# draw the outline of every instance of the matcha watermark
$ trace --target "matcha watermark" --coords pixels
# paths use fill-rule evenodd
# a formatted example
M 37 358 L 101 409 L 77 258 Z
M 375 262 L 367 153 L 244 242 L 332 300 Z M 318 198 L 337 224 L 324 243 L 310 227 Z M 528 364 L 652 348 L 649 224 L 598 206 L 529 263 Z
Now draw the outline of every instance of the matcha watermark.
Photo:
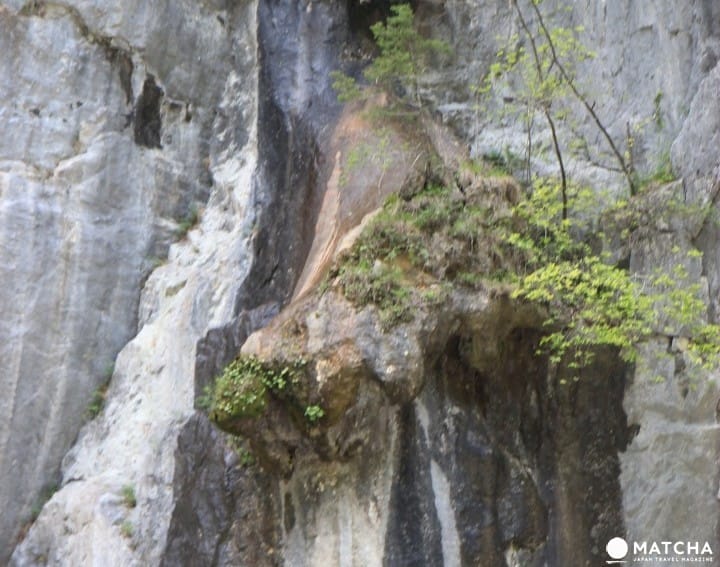
M 624 539 L 620 537 L 614 537 L 606 544 L 607 564 L 643 563 L 647 564 L 660 563 L 714 563 L 714 551 L 708 541 L 633 541 L 632 546 Z

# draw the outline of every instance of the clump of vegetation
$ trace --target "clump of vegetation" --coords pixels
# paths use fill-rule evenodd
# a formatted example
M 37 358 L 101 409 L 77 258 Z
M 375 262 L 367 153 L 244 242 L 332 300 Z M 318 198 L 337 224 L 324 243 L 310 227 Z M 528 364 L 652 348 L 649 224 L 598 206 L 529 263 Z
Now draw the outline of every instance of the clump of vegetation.
M 230 441 L 230 443 L 237 456 L 242 467 L 249 467 L 254 465 L 256 461 L 252 451 L 249 447 L 247 441 L 244 437 L 237 435 L 232 435 Z
M 124 520 L 120 526 L 120 532 L 123 537 L 127 539 L 132 539 L 135 530 L 133 524 L 128 520 Z
M 96 388 L 88 405 L 85 412 L 86 419 L 91 420 L 95 419 L 102 411 L 104 407 L 110 383 L 114 370 L 114 363 L 110 362 L 106 367 L 103 373 L 104 382 L 100 386 Z
M 368 225 L 351 249 L 341 257 L 330 270 L 322 289 L 337 287 L 352 304 L 359 308 L 371 305 L 376 306 L 382 328 L 387 330 L 399 324 L 410 322 L 419 308 L 439 305 L 445 300 L 449 283 L 476 288 L 487 284 L 487 279 L 478 278 L 477 274 L 497 276 L 517 253 L 493 227 L 497 226 L 501 218 L 510 216 L 508 201 L 502 196 L 491 206 L 490 198 L 493 194 L 519 191 L 516 185 L 506 177 L 485 180 L 483 184 L 466 188 L 464 192 L 432 184 L 408 199 L 392 196 L 386 202 L 383 208 Z
M 31 507 L 30 516 L 30 523 L 34 522 L 40 514 L 44 506 L 59 489 L 59 485 L 55 483 L 51 483 L 42 488 L 38 497 Z
M 577 211 L 597 208 L 583 202 L 583 191 L 569 198 L 570 218 L 563 218 L 557 195 L 560 190 L 558 183 L 536 182 L 534 193 L 516 207 L 516 215 L 523 220 L 521 232 L 507 231 L 508 242 L 522 250 L 527 261 L 516 275 L 514 297 L 533 302 L 547 311 L 545 326 L 547 333 L 540 343 L 541 350 L 555 363 L 565 360 L 571 368 L 579 368 L 589 363 L 598 347 L 607 346 L 618 348 L 624 360 L 635 360 L 637 344 L 659 332 L 656 327 L 661 314 L 683 329 L 688 342 L 688 353 L 699 363 L 705 364 L 720 352 L 720 327 L 707 322 L 699 284 L 691 284 L 680 266 L 672 276 L 656 274 L 648 277 L 630 274 L 628 270 L 609 263 L 577 236 L 588 233 L 590 220 Z M 622 210 L 632 217 L 632 208 L 628 205 Z M 630 230 L 624 237 L 630 238 Z
M 20 528 L 17 538 L 18 543 L 24 540 L 32 525 L 38 518 L 44 506 L 59 489 L 59 485 L 54 482 L 43 487 L 39 495 L 31 507 L 29 515 L 25 519 Z
M 720 350 L 720 328 L 707 322 L 698 286 L 682 285 L 677 277 L 665 280 L 631 275 L 628 271 L 610 263 L 582 239 L 592 232 L 592 224 L 598 216 L 598 204 L 589 204 L 587 196 L 592 193 L 574 187 L 566 172 L 563 143 L 557 125 L 564 122 L 573 133 L 572 102 L 585 110 L 604 142 L 614 166 L 600 163 L 584 140 L 575 140 L 576 146 L 583 148 L 589 161 L 624 175 L 629 188 L 630 199 L 613 205 L 615 221 L 623 226 L 621 240 L 627 242 L 642 224 L 636 203 L 641 200 L 640 187 L 647 191 L 652 183 L 666 183 L 674 178 L 669 158 L 662 159 L 656 172 L 646 179 L 640 179 L 634 171 L 632 156 L 633 137 L 628 124 L 627 150 L 623 153 L 601 119 L 593 101 L 582 90 L 576 71 L 580 64 L 595 55 L 580 42 L 581 27 L 572 29 L 550 25 L 537 0 L 512 0 L 511 4 L 520 26 L 520 33 L 512 37 L 499 52 L 480 91 L 510 87 L 514 96 L 504 98 L 507 107 L 512 108 L 525 123 L 527 134 L 526 174 L 530 193 L 515 207 L 512 224 L 502 223 L 494 228 L 504 233 L 505 243 L 517 251 L 520 261 L 509 267 L 507 277 L 515 286 L 514 297 L 536 304 L 548 314 L 545 324 L 547 333 L 540 343 L 541 350 L 554 362 L 567 361 L 572 368 L 589 364 L 597 347 L 616 347 L 627 361 L 636 357 L 635 344 L 656 332 L 658 309 L 685 330 L 692 345 L 689 350 L 704 359 Z M 531 179 L 531 155 L 534 150 L 533 126 L 538 117 L 547 124 L 559 173 L 558 180 Z M 660 111 L 662 95 L 657 94 L 654 117 L 657 127 L 663 126 Z M 508 167 L 502 155 L 491 156 L 496 167 Z M 475 274 L 466 272 L 462 277 L 469 280 Z
M 292 404 L 299 404 L 302 397 L 299 392 L 302 388 L 306 371 L 307 363 L 303 358 L 287 364 L 279 364 L 262 361 L 255 356 L 240 356 L 230 363 L 214 383 L 204 401 L 209 408 L 210 419 L 219 424 L 245 418 L 256 418 L 263 414 L 267 406 L 269 395 L 273 395 Z M 323 408 L 317 407 L 305 416 L 311 421 L 316 421 L 324 415 Z
M 121 493 L 124 505 L 128 508 L 136 508 L 137 502 L 134 486 L 130 485 L 124 485 L 121 490 Z
M 89 403 L 86 409 L 86 418 L 89 420 L 93 420 L 101 413 L 104 406 L 108 388 L 110 383 L 104 383 L 95 390 Z
M 384 23 L 379 21 L 370 28 L 380 53 L 365 70 L 363 74 L 370 84 L 362 87 L 352 78 L 339 71 L 331 73 L 334 88 L 338 94 L 338 101 L 345 102 L 369 96 L 376 89 L 380 89 L 398 101 L 410 102 L 419 108 L 418 81 L 422 73 L 426 71 L 432 56 L 449 52 L 449 46 L 441 40 L 423 38 L 415 29 L 413 23 L 413 11 L 409 4 L 396 4 L 391 7 L 391 14 Z
M 212 410 L 211 417 L 214 421 L 224 421 L 231 417 L 255 417 L 264 412 L 267 403 L 266 396 L 267 389 L 263 381 L 264 377 L 267 371 L 265 365 L 255 357 L 239 357 L 229 364 L 215 383 L 211 405 Z
M 672 167 L 672 164 L 669 152 L 665 152 L 660 157 L 655 170 L 645 177 L 638 178 L 637 183 L 642 190 L 652 184 L 660 184 L 669 183 L 677 179 Z
M 635 360 L 637 343 L 657 333 L 658 309 L 683 328 L 689 340 L 688 352 L 703 362 L 720 352 L 720 327 L 707 323 L 698 284 L 691 285 L 679 275 L 647 278 L 630 274 L 627 269 L 611 264 L 582 237 L 590 234 L 596 218 L 590 213 L 600 208 L 589 189 L 571 186 L 565 202 L 559 197 L 563 189 L 557 180 L 535 179 L 532 188 L 513 205 L 491 202 L 492 188 L 502 187 L 505 178 L 496 178 L 465 189 L 465 193 L 436 186 L 428 187 L 406 200 L 393 195 L 347 253 L 332 267 L 324 288 L 337 287 L 355 307 L 375 306 L 384 330 L 411 320 L 421 307 L 441 304 L 449 286 L 480 288 L 503 282 L 512 287 L 513 298 L 535 304 L 546 316 L 539 353 L 546 354 L 554 364 L 564 360 L 572 369 L 588 365 L 599 347 L 615 347 L 627 361 Z M 629 229 L 624 235 L 627 240 L 638 225 L 631 222 L 635 210 L 627 204 L 619 210 L 626 212 Z
M 322 407 L 318 405 L 310 405 L 305 408 L 304 415 L 310 423 L 315 423 L 324 417 L 325 413 Z
M 175 232 L 177 238 L 181 239 L 185 237 L 191 228 L 193 228 L 198 222 L 200 213 L 197 205 L 193 204 L 178 223 Z

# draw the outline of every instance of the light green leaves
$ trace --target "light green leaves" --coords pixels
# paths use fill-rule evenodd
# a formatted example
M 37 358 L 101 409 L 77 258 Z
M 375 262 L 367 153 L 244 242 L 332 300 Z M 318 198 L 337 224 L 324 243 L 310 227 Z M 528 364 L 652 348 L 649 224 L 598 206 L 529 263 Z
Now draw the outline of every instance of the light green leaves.
M 566 354 L 571 354 L 570 366 L 583 366 L 592 359 L 592 351 L 601 346 L 617 347 L 626 360 L 632 360 L 635 355 L 634 345 L 650 333 L 653 315 L 652 300 L 644 294 L 627 272 L 616 267 L 605 264 L 596 255 L 572 261 L 551 262 L 537 269 L 522 279 L 513 296 L 546 306 L 551 314 L 546 323 L 551 333 L 541 340 L 540 346 L 558 363 Z
M 339 102 L 345 103 L 361 99 L 365 94 L 354 79 L 339 71 L 333 71 L 329 74 L 332 80 L 332 88 L 336 91 Z
M 592 361 L 594 351 L 603 346 L 616 347 L 627 361 L 635 360 L 637 344 L 655 334 L 664 333 L 671 337 L 682 335 L 687 343 L 686 352 L 696 364 L 709 365 L 720 353 L 720 326 L 708 323 L 700 284 L 690 281 L 688 272 L 681 260 L 672 271 L 657 273 L 650 277 L 633 276 L 626 270 L 607 263 L 577 236 L 589 232 L 582 219 L 587 218 L 586 211 L 595 209 L 583 190 L 574 191 L 569 199 L 570 217 L 563 221 L 558 200 L 558 184 L 549 180 L 536 180 L 532 194 L 516 206 L 515 213 L 522 224 L 507 235 L 507 243 L 521 251 L 528 260 L 525 272 L 520 274 L 513 297 L 541 305 L 548 314 L 545 324 L 548 333 L 540 342 L 540 351 L 548 355 L 553 362 L 567 361 L 571 367 L 580 368 Z M 635 214 L 629 202 L 617 202 L 613 208 L 626 207 L 628 216 Z M 690 258 L 697 257 L 700 252 L 692 251 L 686 255 Z M 664 319 L 671 325 L 661 329 Z M 673 249 L 673 254 L 681 254 L 679 247 Z
M 446 54 L 450 52 L 448 45 L 440 40 L 423 38 L 414 28 L 412 7 L 408 4 L 391 5 L 391 14 L 385 22 L 378 22 L 371 27 L 371 31 L 378 47 L 380 53 L 364 71 L 364 76 L 370 84 L 394 96 L 397 86 L 402 85 L 409 89 L 411 99 L 417 102 L 417 80 L 427 69 L 432 54 Z M 355 80 L 339 71 L 333 71 L 331 77 L 340 102 L 347 102 L 368 96 L 367 88 L 359 86 Z

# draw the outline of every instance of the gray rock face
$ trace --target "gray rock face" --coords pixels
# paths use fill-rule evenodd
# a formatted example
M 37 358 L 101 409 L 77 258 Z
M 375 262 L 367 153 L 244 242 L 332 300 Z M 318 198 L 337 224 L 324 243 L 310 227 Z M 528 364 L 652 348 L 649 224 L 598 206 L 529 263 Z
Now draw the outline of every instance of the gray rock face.
M 582 383 L 555 392 L 531 357 L 533 337 L 511 336 L 503 356 L 491 365 L 469 352 L 461 336 L 437 344 L 434 366 L 405 368 L 404 343 L 419 357 L 419 341 L 382 344 L 370 330 L 359 340 L 364 349 L 381 353 L 374 361 L 385 383 L 369 382 L 353 417 L 367 449 L 353 458 L 352 427 L 345 431 L 348 458 L 289 451 L 294 466 L 276 475 L 241 466 L 228 441 L 193 408 L 202 389 L 237 352 L 247 337 L 283 308 L 304 268 L 333 161 L 328 138 L 340 110 L 329 87 L 328 71 L 338 66 L 358 73 L 371 21 L 387 11 L 386 4 L 264 0 L 260 3 L 214 0 L 0 1 L 0 387 L 0 564 L 48 565 L 581 565 L 602 562 L 608 538 L 718 540 L 716 382 L 685 367 L 681 341 L 648 344 L 624 396 L 625 371 L 607 355 Z M 557 17 L 568 25 L 584 24 L 583 38 L 598 54 L 582 68 L 593 103 L 624 151 L 628 126 L 634 138 L 633 159 L 642 174 L 669 160 L 683 180 L 665 191 L 681 191 L 696 212 L 689 218 L 654 223 L 629 253 L 633 271 L 671 270 L 678 254 L 698 247 L 705 256 L 687 263 L 693 278 L 706 278 L 711 317 L 718 314 L 720 267 L 718 227 L 699 210 L 714 202 L 718 188 L 717 109 L 720 6 L 713 0 L 586 2 Z M 507 149 L 521 156 L 526 132 L 498 114 L 480 114 L 473 86 L 481 82 L 498 47 L 498 38 L 518 31 L 506 1 L 418 2 L 419 29 L 451 42 L 454 52 L 446 65 L 422 79 L 421 96 L 477 155 Z M 568 159 L 573 177 L 622 192 L 620 177 L 575 154 Z M 43 487 L 58 482 L 60 486 L 16 549 L 16 539 Z M 113 374 L 102 415 L 81 428 L 88 402 Z M 578 127 L 601 157 L 607 148 L 581 112 Z M 178 233 L 196 205 L 200 222 L 181 239 Z M 132 487 L 138 503 L 132 508 L 123 498 L 124 487 Z M 552 161 L 539 156 L 536 166 L 552 172 Z M 538 125 L 539 146 L 547 145 L 547 133 Z M 542 6 L 552 13 L 559 3 L 545 1 Z
M 95 3 L 61 4 L 34 2 L 21 10 L 18 5 L 0 5 L 1 76 L 13 79 L 1 81 L 0 198 L 3 314 L 0 330 L 3 400 L 0 415 L 0 503 L 4 511 L 0 523 L 0 563 L 7 559 L 15 537 L 46 484 L 57 483 L 60 461 L 77 435 L 94 390 L 109 380 L 117 353 L 148 319 L 158 315 L 139 308 L 140 288 L 151 269 L 165 256 L 193 202 L 203 202 L 210 192 L 212 168 L 215 184 L 214 199 L 227 209 L 247 210 L 246 198 L 232 199 L 235 184 L 244 196 L 250 191 L 249 177 L 241 188 L 242 168 L 238 152 L 248 139 L 252 128 L 254 53 L 245 38 L 246 16 L 241 8 L 229 9 L 185 3 L 166 10 L 144 3 L 100 6 Z M 187 56 L 187 50 L 202 50 L 208 60 Z M 195 311 L 209 317 L 198 304 Z M 150 287 L 160 295 L 167 291 Z
M 647 3 L 625 0 L 603 3 L 588 0 L 574 3 L 566 10 L 567 2 L 545 1 L 542 8 L 549 24 L 567 28 L 584 27 L 578 38 L 597 55 L 579 66 L 580 86 L 612 135 L 624 148 L 628 131 L 634 139 L 632 152 L 634 165 L 641 174 L 651 173 L 667 162 L 671 143 L 686 122 L 689 108 L 702 80 L 720 56 L 720 33 L 717 27 L 719 6 L 711 0 L 692 2 L 681 10 L 670 0 Z M 512 113 L 504 102 L 481 100 L 471 89 L 484 81 L 497 51 L 514 34 L 521 34 L 520 25 L 511 15 L 510 3 L 467 0 L 460 2 L 421 2 L 418 10 L 424 17 L 426 31 L 442 36 L 451 43 L 454 53 L 452 64 L 428 75 L 423 93 L 439 112 L 472 146 L 475 154 L 510 152 L 518 156 L 524 156 L 527 134 L 518 125 L 522 117 Z M 572 176 L 600 186 L 622 185 L 622 179 L 616 174 L 588 162 L 586 153 L 569 151 L 571 137 L 566 123 L 560 122 L 560 136 Z M 581 133 L 589 145 L 593 162 L 615 167 L 607 146 L 585 112 L 571 99 L 558 104 L 571 112 L 573 129 Z M 550 159 L 550 142 L 546 126 L 539 115 L 534 125 L 536 144 L 542 148 L 534 166 L 543 171 L 556 172 L 557 166 Z M 527 20 L 532 21 L 532 11 L 527 1 L 520 4 Z M 516 98 L 518 93 L 511 89 L 503 96 Z

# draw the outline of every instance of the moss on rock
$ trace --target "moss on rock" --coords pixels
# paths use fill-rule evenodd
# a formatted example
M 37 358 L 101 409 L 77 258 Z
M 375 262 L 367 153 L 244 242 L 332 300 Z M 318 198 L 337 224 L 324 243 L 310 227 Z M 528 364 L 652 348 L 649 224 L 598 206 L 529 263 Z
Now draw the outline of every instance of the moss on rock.
M 224 429 L 232 422 L 247 418 L 255 418 L 263 414 L 267 406 L 269 394 L 289 398 L 292 394 L 292 390 L 301 384 L 307 361 L 301 359 L 289 364 L 278 364 L 262 361 L 256 357 L 241 355 L 226 366 L 222 373 L 217 379 L 210 396 L 210 419 Z
M 325 287 L 337 286 L 351 303 L 358 308 L 373 305 L 377 308 L 380 322 L 385 330 L 410 321 L 416 308 L 438 304 L 438 299 L 447 295 L 442 289 L 454 285 L 477 288 L 504 270 L 511 263 L 514 252 L 498 228 L 502 220 L 510 217 L 512 204 L 519 191 L 517 185 L 507 177 L 475 179 L 464 189 L 430 185 L 404 199 L 394 194 L 387 200 L 383 208 L 368 225 L 350 250 L 339 259 L 329 273 Z

